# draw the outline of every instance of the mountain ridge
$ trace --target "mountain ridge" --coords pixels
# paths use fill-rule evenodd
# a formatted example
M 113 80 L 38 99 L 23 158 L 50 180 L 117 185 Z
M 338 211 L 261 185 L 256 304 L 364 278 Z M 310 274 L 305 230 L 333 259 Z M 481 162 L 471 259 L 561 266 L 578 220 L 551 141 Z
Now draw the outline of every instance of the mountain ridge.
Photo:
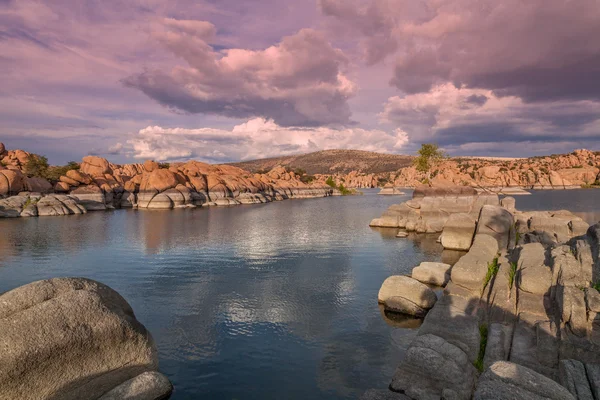
M 411 165 L 414 157 L 409 155 L 390 154 L 358 150 L 331 149 L 295 155 L 276 157 L 229 163 L 228 164 L 253 172 L 265 171 L 279 165 L 293 169 L 302 169 L 308 174 L 346 174 L 354 171 L 370 173 L 381 173 L 395 171 Z

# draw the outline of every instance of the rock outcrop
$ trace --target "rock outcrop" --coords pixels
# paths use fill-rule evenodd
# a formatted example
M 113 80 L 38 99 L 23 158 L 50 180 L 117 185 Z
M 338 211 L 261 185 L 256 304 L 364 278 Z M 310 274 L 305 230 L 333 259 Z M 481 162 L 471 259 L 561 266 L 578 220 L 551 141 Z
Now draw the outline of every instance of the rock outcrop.
M 57 278 L 28 284 L 0 295 L 0 342 L 4 345 L 5 351 L 0 352 L 0 399 L 97 399 L 104 395 L 116 399 L 109 393 L 124 393 L 119 387 L 136 387 L 137 397 L 117 397 L 153 400 L 167 397 L 171 389 L 164 377 L 148 379 L 146 373 L 151 372 L 155 378 L 158 365 L 157 351 L 151 335 L 136 318 L 129 304 L 116 292 L 103 284 L 83 278 Z
M 338 195 L 338 191 L 325 184 L 303 182 L 297 174 L 279 165 L 264 174 L 253 174 L 231 165 L 212 165 L 195 161 L 165 165 L 148 160 L 142 164 L 117 165 L 97 156 L 85 156 L 78 169 L 69 169 L 52 184 L 41 178 L 28 178 L 21 169 L 30 154 L 9 153 L 3 157 L 12 162 L 8 168 L 0 167 L 0 198 L 17 195 L 24 192 L 34 192 L 55 197 L 41 202 L 55 202 L 56 195 L 67 195 L 77 203 L 81 212 L 105 210 L 117 208 L 166 209 L 203 206 L 225 206 L 243 204 L 257 204 L 293 198 L 311 198 Z M 23 210 L 16 210 L 15 205 L 24 203 L 16 199 L 10 201 L 10 207 L 0 208 L 0 217 L 19 216 Z M 65 215 L 79 212 L 72 208 L 72 212 L 46 211 L 38 215 Z
M 467 244 L 474 235 L 467 252 L 450 269 L 450 281 L 440 268 L 434 279 L 422 264 L 413 270 L 413 278 L 429 283 L 446 283 L 443 294 L 426 314 L 424 320 L 391 382 L 390 388 L 416 400 L 437 398 L 470 399 L 596 399 L 600 391 L 600 263 L 600 223 L 590 226 L 566 210 L 525 213 L 516 210 L 511 200 L 500 205 L 482 205 L 475 224 L 460 221 L 466 216 L 474 216 L 473 212 L 452 214 L 447 222 Z M 379 295 L 379 303 L 414 293 L 409 287 L 392 293 L 390 287 L 397 289 L 402 286 L 388 284 L 399 278 L 394 276 L 386 280 Z M 391 206 L 391 210 L 416 208 L 414 199 L 399 206 Z M 387 311 L 406 312 L 401 306 Z M 456 202 L 456 195 L 449 195 L 450 202 Z M 429 197 L 424 196 L 419 205 Z

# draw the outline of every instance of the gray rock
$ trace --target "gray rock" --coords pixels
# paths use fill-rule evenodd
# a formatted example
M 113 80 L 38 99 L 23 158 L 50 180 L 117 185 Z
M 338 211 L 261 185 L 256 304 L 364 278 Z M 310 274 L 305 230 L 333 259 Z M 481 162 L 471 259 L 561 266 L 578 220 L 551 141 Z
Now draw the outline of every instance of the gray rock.
M 421 318 L 425 317 L 429 309 L 424 308 L 405 298 L 398 296 L 394 296 L 392 297 L 388 297 L 383 303 L 385 310 L 409 315 Z
M 537 232 L 544 232 L 551 236 L 558 243 L 563 243 L 569 240 L 572 236 L 569 226 L 570 219 L 567 217 L 558 216 L 554 217 L 547 217 L 533 216 L 530 221 L 530 230 Z
M 437 187 L 421 186 L 417 186 L 413 192 L 413 199 L 425 197 L 435 197 L 458 196 L 477 196 L 477 191 L 473 187 L 467 186 L 449 186 Z
M 593 288 L 586 288 L 585 291 L 586 302 L 587 308 L 589 311 L 596 312 L 600 312 L 600 292 L 597 290 Z
M 584 291 L 576 287 L 571 286 L 567 287 L 559 286 L 557 289 L 557 302 L 564 322 L 569 325 L 572 332 L 576 335 L 582 337 L 586 335 L 587 331 L 587 311 Z
M 378 301 L 384 305 L 386 309 L 393 311 L 421 317 L 425 315 L 427 310 L 433 307 L 437 299 L 436 295 L 428 286 L 423 284 L 412 278 L 405 276 L 391 276 L 384 281 L 378 295 Z
M 173 202 L 167 193 L 163 192 L 156 195 L 152 197 L 151 201 L 148 203 L 147 208 L 150 209 L 172 209 L 174 206 Z
M 444 286 L 449 282 L 451 266 L 448 264 L 436 262 L 423 262 L 418 266 L 412 269 L 412 278 L 424 283 L 440 286 Z
M 417 337 L 411 344 L 403 361 L 398 368 L 390 385 L 392 390 L 402 392 L 414 399 L 437 399 L 441 398 L 470 399 L 476 378 L 477 372 L 465 353 L 460 349 L 437 336 L 428 334 Z
M 74 214 L 83 214 L 87 212 L 84 206 L 80 204 L 73 198 L 69 196 L 55 194 L 57 195 L 49 195 L 42 198 L 36 204 L 39 216 L 58 216 Z
M 144 372 L 157 370 L 157 352 L 150 333 L 137 321 L 129 304 L 116 292 L 103 284 L 83 278 L 59 278 L 31 283 L 0 295 L 0 343 L 10 351 L 0 351 L 0 383 L 2 399 L 49 399 L 58 400 L 95 399 L 122 383 Z
M 443 228 L 443 231 L 441 237 L 441 242 L 445 249 L 460 250 L 468 250 L 471 246 L 476 227 L 476 220 L 469 213 L 459 213 L 450 215 Z
M 540 400 L 544 399 L 561 400 L 576 400 L 569 392 L 569 391 L 554 381 L 526 367 L 506 361 L 500 361 L 495 363 L 480 376 L 473 400 L 490 400 L 494 399 L 503 400 L 515 399 L 524 400 Z
M 98 400 L 160 400 L 167 399 L 170 395 L 173 388 L 168 378 L 159 372 L 145 372 L 121 384 L 99 398 Z
M 500 205 L 505 208 L 512 213 L 516 211 L 516 201 L 514 197 L 507 196 L 502 199 Z
M 565 387 L 573 396 L 579 400 L 594 400 L 588 380 L 584 364 L 576 360 L 561 360 L 559 364 L 559 378 L 561 385 Z
M 531 293 L 542 295 L 549 293 L 552 280 L 552 272 L 550 268 L 545 265 L 545 248 L 539 243 L 530 243 L 523 246 L 521 250 L 518 263 L 519 277 L 519 289 Z
M 403 394 L 399 393 L 386 389 L 385 390 L 379 389 L 368 389 L 360 398 L 360 400 L 411 400 L 409 397 Z
M 595 399 L 600 399 L 600 364 L 596 364 L 586 363 L 585 367 L 588 380 Z
M 71 196 L 78 200 L 88 211 L 103 211 L 107 209 L 106 204 L 107 200 L 105 195 L 103 191 L 97 186 L 93 185 L 87 186 L 81 186 L 70 192 Z
M 507 249 L 509 246 L 511 237 L 511 233 L 514 229 L 514 221 L 512 213 L 506 209 L 499 206 L 486 205 L 482 207 L 478 220 L 477 229 L 477 234 L 486 234 L 491 236 L 497 240 L 499 249 Z
M 456 295 L 443 295 L 434 308 L 430 310 L 419 330 L 418 335 L 424 335 L 431 334 L 442 338 L 448 342 L 462 350 L 470 361 L 473 362 L 477 359 L 480 344 L 479 317 L 476 313 L 479 308 L 479 301 L 478 297 L 463 297 Z
M 498 361 L 507 361 L 510 352 L 511 342 L 513 330 L 511 325 L 506 325 L 498 323 L 492 323 L 489 327 L 484 359 L 483 361 L 484 369 L 488 369 L 493 364 Z
M 485 277 L 488 269 L 488 265 L 496 256 L 498 252 L 498 243 L 495 238 L 486 234 L 478 234 L 475 238 L 473 245 L 467 254 L 462 257 L 453 267 L 451 273 L 451 279 L 454 283 L 474 291 L 482 290 Z
M 378 294 L 378 301 L 383 304 L 389 297 L 402 297 L 409 300 L 423 308 L 431 308 L 437 300 L 435 293 L 427 286 L 410 277 L 397 275 L 386 278 Z

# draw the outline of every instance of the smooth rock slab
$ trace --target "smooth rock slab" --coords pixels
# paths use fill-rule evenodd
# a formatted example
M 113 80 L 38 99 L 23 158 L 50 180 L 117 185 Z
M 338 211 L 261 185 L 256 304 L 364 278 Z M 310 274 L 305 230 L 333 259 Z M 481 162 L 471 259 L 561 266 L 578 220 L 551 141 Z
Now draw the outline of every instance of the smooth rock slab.
M 545 266 L 545 251 L 544 246 L 540 243 L 531 243 L 523 245 L 518 262 L 519 276 L 519 289 L 531 293 L 539 295 L 549 294 L 550 288 L 552 281 L 552 271 L 549 266 Z
M 481 375 L 473 399 L 476 400 L 507 400 L 511 399 L 528 400 L 541 400 L 545 399 L 560 400 L 575 400 L 568 390 L 551 379 L 544 376 L 526 367 L 506 361 L 499 361 L 495 363 Z
M 499 249 L 506 249 L 509 247 L 511 238 L 511 232 L 514 231 L 514 219 L 512 213 L 503 207 L 490 205 L 484 205 L 481 209 L 477 226 L 477 234 L 486 234 L 493 237 L 497 240 Z
M 450 278 L 450 274 L 451 266 L 448 264 L 436 262 L 423 262 L 418 266 L 412 269 L 412 278 L 424 283 L 440 286 L 445 286 L 448 282 Z
M 561 385 L 568 389 L 573 396 L 579 400 L 594 400 L 587 376 L 584 364 L 576 360 L 562 360 L 559 364 L 559 377 Z
M 173 388 L 168 378 L 159 372 L 145 372 L 121 384 L 102 396 L 97 400 L 163 400 L 169 397 Z
M 484 234 L 478 234 L 475 238 L 474 242 L 469 252 L 460 259 L 453 267 L 451 273 L 451 279 L 454 283 L 474 291 L 478 291 L 482 290 L 484 281 L 488 267 L 488 263 L 492 262 L 498 251 L 498 243 L 494 237 Z

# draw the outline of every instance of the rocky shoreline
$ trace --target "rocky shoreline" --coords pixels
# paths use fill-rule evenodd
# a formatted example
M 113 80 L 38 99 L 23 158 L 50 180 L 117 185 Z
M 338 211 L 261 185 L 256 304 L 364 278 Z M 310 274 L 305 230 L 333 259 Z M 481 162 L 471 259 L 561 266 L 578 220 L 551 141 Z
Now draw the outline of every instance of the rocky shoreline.
M 11 163 L 0 167 L 0 218 L 69 215 L 123 208 L 150 209 L 168 209 L 247 204 L 258 204 L 289 199 L 326 197 L 343 193 L 325 184 L 311 184 L 303 182 L 298 174 L 278 166 L 265 174 L 253 174 L 230 165 L 212 165 L 194 161 L 170 165 L 162 164 L 149 160 L 141 164 L 115 165 L 103 158 L 92 156 L 84 157 L 81 163 L 61 174 L 54 186 L 44 178 L 26 176 L 28 163 L 37 156 L 18 150 L 10 152 L 5 151 L 2 161 L 8 159 Z
M 600 239 L 600 223 L 591 226 L 568 211 L 522 212 L 516 210 L 514 198 L 475 194 L 464 188 L 448 188 L 446 192 L 433 189 L 416 190 L 414 199 L 400 205 L 393 206 L 371 224 L 403 231 L 438 232 L 443 248 L 467 251 L 455 264 L 424 263 L 412 270 L 411 276 L 392 276 L 383 283 L 377 300 L 389 311 L 424 317 L 416 337 L 409 346 L 387 390 L 375 389 L 365 393 L 364 399 L 600 399 Z M 439 299 L 429 285 L 444 286 Z

